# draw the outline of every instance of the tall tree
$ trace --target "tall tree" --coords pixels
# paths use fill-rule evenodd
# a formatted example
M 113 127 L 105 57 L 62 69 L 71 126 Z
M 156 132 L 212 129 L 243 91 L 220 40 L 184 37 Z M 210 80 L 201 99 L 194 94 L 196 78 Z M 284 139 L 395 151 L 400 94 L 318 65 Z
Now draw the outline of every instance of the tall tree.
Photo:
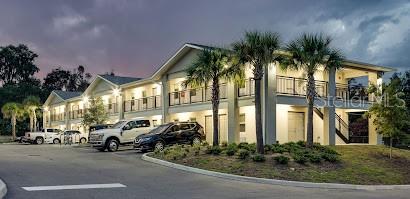
M 30 128 L 29 126 L 30 132 L 37 130 L 37 119 L 38 111 L 41 105 L 40 98 L 36 96 L 28 96 L 27 98 L 23 100 L 23 107 L 28 114 L 30 121 Z
M 281 64 L 281 68 L 285 70 L 287 69 L 294 70 L 302 70 L 307 77 L 307 82 L 306 97 L 308 105 L 308 113 L 307 136 L 307 146 L 309 147 L 313 146 L 313 115 L 314 101 L 317 95 L 316 90 L 314 74 L 318 71 L 320 67 L 324 67 L 326 71 L 332 68 L 341 68 L 344 57 L 339 50 L 330 47 L 331 41 L 332 41 L 330 37 L 319 34 L 308 34 L 304 33 L 298 38 L 290 42 L 285 48 L 288 54 L 284 55 Z
M 83 91 L 87 88 L 89 84 L 89 80 L 91 79 L 91 74 L 85 72 L 85 68 L 81 65 L 72 71 L 62 69 L 61 67 L 54 69 L 49 73 L 47 75 L 44 79 L 44 81 L 43 88 L 49 92 L 55 90 L 78 91 Z
M 183 84 L 185 87 L 189 86 L 194 88 L 201 87 L 206 87 L 210 84 L 212 90 L 211 97 L 213 116 L 213 145 L 218 147 L 219 143 L 219 127 L 218 129 L 219 121 L 219 114 L 220 92 L 220 81 L 223 80 L 231 81 L 234 80 L 239 81 L 244 78 L 244 73 L 242 68 L 237 64 L 229 64 L 230 57 L 227 51 L 217 48 L 208 48 L 201 51 L 198 55 L 197 59 L 190 65 L 186 69 L 187 77 Z
M 83 126 L 89 126 L 95 124 L 103 124 L 107 121 L 108 117 L 108 115 L 102 100 L 101 97 L 96 97 L 98 98 L 93 98 L 89 100 L 89 107 L 84 114 L 84 116 L 82 122 Z
M 11 45 L 4 47 L 0 47 L 0 81 L 4 84 L 15 84 L 21 82 L 30 81 L 35 73 L 39 71 L 39 69 L 34 63 L 36 57 L 39 57 L 35 53 L 30 50 L 26 45 L 21 44 L 17 46 Z
M 1 110 L 4 118 L 9 118 L 11 119 L 12 129 L 12 135 L 14 141 L 16 138 L 16 126 L 17 120 L 24 118 L 24 111 L 21 104 L 13 102 L 10 102 L 3 105 Z
M 390 150 L 389 157 L 392 158 L 392 151 L 393 139 L 397 139 L 401 137 L 405 132 L 404 126 L 408 126 L 409 124 L 408 119 L 409 115 L 406 109 L 406 102 L 402 98 L 404 94 L 401 89 L 401 79 L 397 77 L 393 77 L 389 84 L 383 84 L 381 89 L 373 85 L 369 89 L 370 93 L 373 93 L 380 99 L 370 107 L 368 114 L 373 120 L 374 125 L 376 125 L 376 131 L 384 136 L 389 138 L 390 144 L 389 142 Z
M 264 151 L 264 145 L 262 127 L 262 121 L 261 98 L 261 81 L 264 75 L 264 68 L 278 59 L 274 52 L 280 48 L 280 39 L 278 33 L 268 32 L 263 32 L 265 33 L 255 31 L 251 32 L 246 32 L 244 38 L 241 40 L 232 44 L 233 48 L 240 63 L 244 64 L 251 64 L 253 72 L 253 77 L 255 84 L 255 112 L 256 132 L 256 136 L 257 152 L 263 155 Z

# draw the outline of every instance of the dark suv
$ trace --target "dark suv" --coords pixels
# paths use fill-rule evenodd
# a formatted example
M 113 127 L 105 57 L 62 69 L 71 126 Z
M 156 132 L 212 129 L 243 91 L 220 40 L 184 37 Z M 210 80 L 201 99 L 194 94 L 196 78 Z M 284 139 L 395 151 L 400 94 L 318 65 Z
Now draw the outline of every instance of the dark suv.
M 195 122 L 170 122 L 172 123 L 163 124 L 152 130 L 149 133 L 141 135 L 135 138 L 134 144 L 134 148 L 137 150 L 144 151 L 157 149 L 158 150 L 163 150 L 166 145 L 179 144 L 200 144 L 201 140 L 205 139 L 205 135 L 202 126 Z

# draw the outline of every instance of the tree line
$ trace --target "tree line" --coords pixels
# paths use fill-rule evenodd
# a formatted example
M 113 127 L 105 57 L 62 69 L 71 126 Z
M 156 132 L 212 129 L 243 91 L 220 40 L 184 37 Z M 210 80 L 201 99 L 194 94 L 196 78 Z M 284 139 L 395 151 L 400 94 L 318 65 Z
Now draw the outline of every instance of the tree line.
M 42 125 L 42 114 L 39 113 L 39 108 L 53 90 L 79 91 L 83 91 L 88 87 L 90 79 L 92 78 L 91 74 L 87 72 L 84 66 L 80 65 L 72 70 L 62 69 L 67 67 L 57 66 L 44 77 L 42 81 L 36 76 L 40 70 L 36 63 L 38 55 L 23 44 L 15 45 L 0 46 L 0 105 L 3 113 L 0 117 L 0 135 L 22 135 L 25 131 L 37 129 Z

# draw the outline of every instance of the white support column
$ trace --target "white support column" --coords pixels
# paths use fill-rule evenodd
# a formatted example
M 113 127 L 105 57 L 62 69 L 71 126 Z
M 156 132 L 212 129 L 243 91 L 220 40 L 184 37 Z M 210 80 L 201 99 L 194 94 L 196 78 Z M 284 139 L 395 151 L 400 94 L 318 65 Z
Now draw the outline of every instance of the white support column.
M 71 130 L 69 122 L 70 118 L 68 117 L 70 116 L 69 107 L 68 103 L 65 103 L 64 116 L 65 114 L 65 129 L 67 130 Z
M 117 108 L 119 117 L 119 120 L 123 120 L 124 118 L 124 100 L 123 93 L 121 91 L 117 94 L 119 95 L 116 97 Z
M 227 86 L 228 108 L 228 143 L 233 143 L 237 142 L 237 144 L 240 140 L 239 129 L 239 110 L 237 97 L 238 95 L 238 86 L 234 83 L 232 82 L 228 82 Z
M 43 128 L 49 127 L 48 126 L 48 108 L 44 107 L 42 108 L 43 118 L 43 125 L 42 123 Z
M 374 121 L 371 117 L 368 122 L 369 122 L 368 137 L 369 135 L 369 144 L 375 145 L 378 144 L 378 145 L 383 144 L 382 141 L 382 135 L 378 134 L 376 130 L 376 126 L 373 123 Z M 376 85 L 381 91 L 383 82 L 382 75 L 384 74 L 380 73 L 372 72 L 371 74 L 369 71 L 368 76 L 368 80 L 369 86 L 372 85 Z M 369 96 L 369 100 L 376 100 L 374 94 L 370 95 L 372 96 Z
M 161 80 L 161 89 L 162 103 L 161 101 L 162 107 L 162 123 L 170 122 L 168 117 L 169 113 L 168 114 L 169 104 L 169 92 L 168 79 L 167 75 L 164 75 Z
M 336 115 L 334 100 L 335 100 L 336 92 L 336 79 L 335 81 L 336 75 L 336 69 L 331 67 L 328 71 L 328 76 L 329 74 L 328 81 L 328 104 L 325 108 L 324 121 L 325 126 L 324 131 L 325 134 L 328 134 L 328 144 L 331 145 L 335 145 L 336 143 L 336 122 L 335 113 Z
M 264 77 L 262 83 L 262 111 L 264 139 L 265 144 L 271 144 L 276 143 L 276 108 L 277 102 L 276 89 L 277 85 L 276 78 L 276 66 L 272 63 L 265 67 L 264 72 Z

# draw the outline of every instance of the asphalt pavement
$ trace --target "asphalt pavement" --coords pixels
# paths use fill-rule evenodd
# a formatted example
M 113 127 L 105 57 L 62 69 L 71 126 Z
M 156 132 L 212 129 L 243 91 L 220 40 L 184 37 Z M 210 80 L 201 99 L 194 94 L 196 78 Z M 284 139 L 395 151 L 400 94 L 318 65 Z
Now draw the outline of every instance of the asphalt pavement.
M 341 190 L 306 188 L 270 185 L 235 181 L 186 172 L 158 165 L 141 160 L 141 154 L 127 149 L 113 153 L 97 151 L 87 147 L 68 147 L 56 145 L 20 145 L 0 144 L 0 177 L 7 184 L 8 190 L 7 198 L 19 199 L 28 198 L 32 199 L 85 198 L 153 198 L 158 199 L 165 198 L 169 199 L 176 198 L 207 198 L 256 198 L 260 199 L 267 198 L 289 198 L 293 199 L 300 198 L 306 199 L 311 198 L 319 199 L 326 198 L 364 198 L 375 199 L 382 198 L 409 199 L 410 190 L 374 191 Z

